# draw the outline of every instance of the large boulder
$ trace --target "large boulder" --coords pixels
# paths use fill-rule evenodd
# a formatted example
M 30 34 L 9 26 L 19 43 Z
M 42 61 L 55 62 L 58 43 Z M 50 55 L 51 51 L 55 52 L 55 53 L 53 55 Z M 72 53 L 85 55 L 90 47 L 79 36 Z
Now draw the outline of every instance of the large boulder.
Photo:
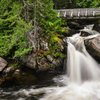
M 23 58 L 22 60 L 25 65 L 29 68 L 39 71 L 43 71 L 51 69 L 57 67 L 61 67 L 63 63 L 63 59 L 64 61 L 63 57 L 62 59 L 60 58 L 56 58 L 56 60 L 53 56 L 49 55 L 41 57 L 39 56 L 36 57 L 35 55 L 34 57 L 32 53 L 31 55 L 29 55 Z
M 94 25 L 93 29 L 99 32 L 100 34 L 100 20 L 98 23 Z
M 28 55 L 22 58 L 21 60 L 24 64 L 25 65 L 29 67 L 29 68 L 36 69 L 37 65 L 36 56 L 35 54 L 32 54 Z
M 85 42 L 86 48 L 91 55 L 98 61 L 99 61 L 100 64 L 100 35 L 96 37 L 91 39 L 85 40 Z
M 3 70 L 7 65 L 7 61 L 0 57 L 0 72 L 4 71 Z

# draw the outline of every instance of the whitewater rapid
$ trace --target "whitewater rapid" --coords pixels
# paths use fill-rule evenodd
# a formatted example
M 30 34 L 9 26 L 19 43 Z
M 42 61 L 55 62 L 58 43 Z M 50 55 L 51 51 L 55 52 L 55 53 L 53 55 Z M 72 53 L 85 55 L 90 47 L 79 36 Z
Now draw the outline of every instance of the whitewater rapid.
M 37 89 L 32 88 L 28 89 L 22 89 L 18 91 L 13 93 L 13 95 L 17 95 L 21 97 L 17 100 L 27 100 L 23 97 L 27 97 L 39 95 L 43 94 L 42 95 L 38 100 L 100 100 L 100 68 L 99 64 L 95 61 L 87 51 L 84 44 L 84 40 L 86 39 L 90 39 L 95 37 L 99 35 L 93 35 L 86 37 L 81 37 L 80 34 L 76 34 L 71 37 L 68 37 L 66 40 L 68 44 L 67 51 L 67 60 L 66 65 L 67 73 L 58 77 L 53 78 L 53 80 L 56 84 L 56 86 L 52 86 L 44 87 Z

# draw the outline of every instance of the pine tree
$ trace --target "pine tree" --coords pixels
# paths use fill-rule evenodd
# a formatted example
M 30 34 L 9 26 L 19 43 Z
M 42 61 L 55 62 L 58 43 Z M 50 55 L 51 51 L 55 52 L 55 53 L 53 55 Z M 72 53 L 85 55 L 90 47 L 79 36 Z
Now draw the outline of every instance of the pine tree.
M 53 1 L 51 0 L 0 0 L 0 56 L 5 57 L 9 57 L 15 59 L 15 58 L 22 57 L 27 54 L 31 51 L 35 51 L 36 52 L 38 48 L 38 40 L 40 36 L 47 40 L 51 42 L 49 44 L 51 49 L 52 47 L 54 51 L 52 52 L 56 51 L 57 47 L 60 48 L 54 43 L 60 41 L 59 36 L 60 35 L 61 35 L 62 30 L 61 26 L 63 22 L 62 21 L 60 18 L 57 18 L 57 13 L 54 11 L 53 6 Z
M 0 15 L 0 56 L 3 56 L 1 57 L 5 56 L 5 57 L 9 55 L 9 57 L 17 57 L 22 56 L 26 54 L 30 51 L 27 41 L 26 35 L 25 34 L 29 29 L 32 26 L 28 24 L 30 23 L 26 23 L 20 16 L 21 11 L 22 7 L 22 5 L 20 1 L 14 0 L 16 1 L 10 0 L 1 0 L 0 3 L 0 12 L 1 10 Z

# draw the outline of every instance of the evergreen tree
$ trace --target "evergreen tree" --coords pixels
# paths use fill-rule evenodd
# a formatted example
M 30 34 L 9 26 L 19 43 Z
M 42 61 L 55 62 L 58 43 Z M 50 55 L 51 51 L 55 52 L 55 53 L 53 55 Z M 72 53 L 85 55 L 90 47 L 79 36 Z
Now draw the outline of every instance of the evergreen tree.
M 96 7 L 100 7 L 100 0 L 76 0 L 76 3 L 77 7 L 85 8 Z
M 57 14 L 53 9 L 53 4 L 52 0 L 0 0 L 0 56 L 4 57 L 8 57 L 13 58 L 21 57 L 29 53 L 31 50 L 36 51 L 37 49 L 37 40 L 39 35 L 48 41 L 50 41 L 51 42 L 49 44 L 51 49 L 52 47 L 55 52 L 58 46 L 54 43 L 60 41 L 59 36 L 63 30 L 62 30 L 61 26 L 63 22 L 62 21 L 60 18 L 57 18 Z

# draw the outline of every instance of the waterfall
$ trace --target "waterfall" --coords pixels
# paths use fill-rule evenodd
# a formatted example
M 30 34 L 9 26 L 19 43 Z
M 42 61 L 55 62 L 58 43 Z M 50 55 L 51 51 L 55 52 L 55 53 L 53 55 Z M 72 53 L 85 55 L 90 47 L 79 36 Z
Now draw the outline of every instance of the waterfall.
M 68 37 L 67 40 L 68 45 L 67 52 L 67 73 L 69 78 L 71 82 L 80 83 L 81 83 L 87 80 L 91 81 L 94 80 L 99 80 L 100 78 L 99 79 L 100 75 L 100 71 L 99 66 L 95 60 L 90 56 L 85 47 L 84 42 L 85 39 L 90 39 L 95 37 L 98 35 L 93 35 L 86 37 L 81 37 L 80 34 L 76 34 L 71 37 Z
M 84 40 L 93 38 L 97 36 L 98 36 L 98 34 L 94 35 L 92 35 L 85 37 L 80 36 L 80 34 L 76 34 L 71 37 L 68 37 L 65 42 L 67 42 L 68 46 L 67 47 L 67 58 L 66 65 L 67 73 L 63 75 L 59 75 L 59 76 L 53 78 L 52 81 L 57 84 L 54 85 L 46 86 L 38 88 L 37 88 L 33 85 L 32 87 L 23 89 L 24 88 L 15 91 L 7 92 L 7 90 L 3 92 L 4 91 L 0 91 L 2 96 L 1 96 L 0 100 L 8 100 L 4 98 L 4 95 L 8 96 L 8 99 L 10 94 L 12 97 L 12 99 L 10 98 L 9 100 L 13 100 L 13 99 L 18 100 L 100 100 L 100 71 L 98 63 L 93 59 L 87 51 L 84 44 Z M 18 99 L 15 99 L 16 97 Z M 15 98 L 13 98 L 14 96 Z

